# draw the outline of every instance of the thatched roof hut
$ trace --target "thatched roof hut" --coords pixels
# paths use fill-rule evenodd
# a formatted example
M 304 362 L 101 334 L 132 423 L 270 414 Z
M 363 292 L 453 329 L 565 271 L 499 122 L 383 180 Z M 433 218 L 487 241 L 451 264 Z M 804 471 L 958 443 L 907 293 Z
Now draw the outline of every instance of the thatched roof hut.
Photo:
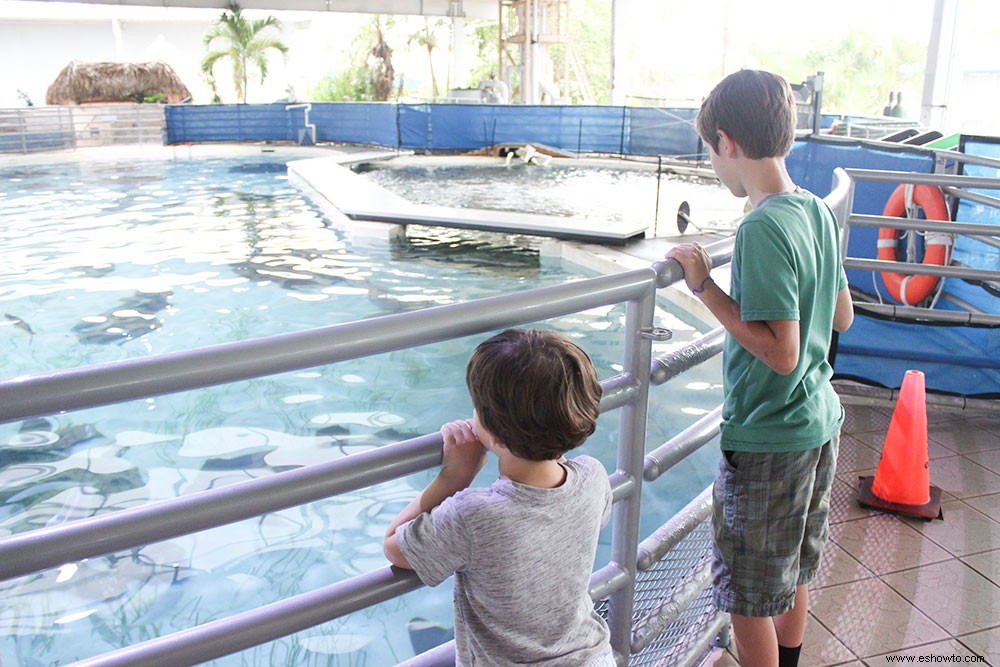
M 138 63 L 120 63 L 108 62 L 86 63 L 74 61 L 67 65 L 47 90 L 46 103 L 50 105 L 120 102 L 140 102 L 161 92 L 165 97 L 164 102 L 178 103 L 191 96 L 190 92 L 170 66 L 162 62 Z

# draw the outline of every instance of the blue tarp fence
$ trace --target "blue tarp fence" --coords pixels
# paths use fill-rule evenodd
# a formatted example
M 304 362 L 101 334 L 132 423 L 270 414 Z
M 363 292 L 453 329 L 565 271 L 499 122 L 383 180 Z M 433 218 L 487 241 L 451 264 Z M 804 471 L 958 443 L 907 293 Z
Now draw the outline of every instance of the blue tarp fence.
M 631 155 L 696 156 L 703 150 L 693 125 L 697 109 L 640 107 L 431 104 L 410 105 L 386 103 L 312 103 L 308 121 L 316 128 L 316 141 L 365 144 L 414 150 L 474 150 L 500 144 L 534 142 L 573 152 Z M 300 141 L 300 131 L 305 129 L 305 111 L 301 107 L 286 109 L 284 104 L 246 105 L 170 105 L 166 107 L 167 143 L 259 141 Z

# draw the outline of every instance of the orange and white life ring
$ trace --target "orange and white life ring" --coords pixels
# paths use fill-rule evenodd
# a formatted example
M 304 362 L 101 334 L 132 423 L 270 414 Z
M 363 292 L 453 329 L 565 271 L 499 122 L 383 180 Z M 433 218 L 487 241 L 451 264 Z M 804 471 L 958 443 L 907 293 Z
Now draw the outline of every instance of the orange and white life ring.
M 888 199 L 883 212 L 883 216 L 906 217 L 907 189 L 912 188 L 911 201 L 923 209 L 926 220 L 951 220 L 944 195 L 940 188 L 928 185 L 900 185 Z M 912 275 L 883 271 L 881 276 L 889 292 L 896 300 L 905 305 L 915 305 L 929 296 L 934 290 L 939 280 L 939 276 L 923 275 Z M 949 234 L 928 232 L 925 237 L 925 248 L 922 264 L 945 265 L 948 260 L 948 251 L 953 239 Z M 879 228 L 876 257 L 880 260 L 897 261 L 897 246 L 900 230 L 888 228 Z

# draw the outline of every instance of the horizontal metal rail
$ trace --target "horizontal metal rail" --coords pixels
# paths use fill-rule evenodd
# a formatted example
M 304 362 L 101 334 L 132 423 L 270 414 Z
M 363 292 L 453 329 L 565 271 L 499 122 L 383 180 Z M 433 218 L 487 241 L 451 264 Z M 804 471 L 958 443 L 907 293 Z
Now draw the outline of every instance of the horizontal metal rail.
M 326 462 L 136 507 L 6 537 L 0 540 L 0 580 L 9 579 L 81 559 L 94 557 L 212 528 L 345 493 L 428 469 L 440 464 L 442 440 L 439 434 L 431 434 Z
M 664 444 L 647 454 L 644 461 L 644 480 L 649 481 L 654 481 L 695 451 L 714 438 L 719 435 L 722 418 L 722 406 L 720 405 Z
M 928 173 L 906 172 L 849 168 L 844 170 L 853 180 L 884 183 L 921 184 L 948 187 L 988 189 L 1000 189 L 1000 179 L 974 176 Z
M 669 381 L 678 375 L 722 352 L 725 335 L 724 327 L 719 327 L 704 335 L 692 343 L 671 353 L 654 358 L 650 374 L 650 382 L 654 385 L 660 385 Z
M 939 149 L 934 149 L 935 154 L 940 158 L 962 163 L 989 167 L 1000 168 L 1000 159 L 984 156 L 975 155 L 951 150 Z
M 941 299 L 953 304 L 954 305 L 964 311 L 978 315 L 983 315 L 987 312 L 970 303 L 966 300 L 958 297 L 952 293 L 948 292 L 941 292 Z M 997 283 L 991 283 L 995 288 Z
M 187 667 L 230 654 L 333 620 L 417 589 L 424 586 L 413 571 L 390 567 L 385 567 L 325 587 L 225 618 L 73 663 L 74 667 L 130 667 L 137 664 L 146 667 Z M 596 601 L 629 584 L 628 574 L 611 565 L 591 575 L 590 593 L 592 600 Z M 449 642 L 398 666 L 411 665 L 425 667 L 442 664 L 454 665 L 454 642 Z
M 58 566 L 71 561 L 94 557 L 204 530 L 346 493 L 440 466 L 442 441 L 439 433 L 433 433 L 326 462 L 123 510 L 33 531 L 13 535 L 0 540 L 0 581 Z M 619 471 L 610 477 L 615 500 L 625 498 L 635 490 L 635 483 Z M 618 376 L 601 384 L 616 384 Z M 602 401 L 602 412 L 608 411 Z
M 848 258 L 843 261 L 844 268 L 853 269 L 868 270 L 878 272 L 890 272 L 911 275 L 927 275 L 972 280 L 995 281 L 1000 280 L 1000 271 L 985 269 L 977 269 L 970 267 L 957 267 L 932 264 L 902 262 L 872 259 L 854 258 Z
M 225 618 L 73 663 L 75 667 L 189 667 L 295 633 L 413 591 L 423 585 L 414 572 L 388 567 Z
M 676 667 L 691 667 L 700 664 L 704 661 L 706 653 L 723 632 L 727 634 L 732 619 L 728 613 L 717 613 L 715 619 L 705 627 L 698 638 L 689 644 L 686 651 L 673 663 Z M 724 642 L 721 646 L 727 646 Z
M 87 104 L 12 108 L 0 108 L 0 152 L 22 152 L 123 144 L 163 143 L 166 125 L 164 106 L 159 104 Z
M 860 311 L 865 311 L 891 318 L 902 318 L 910 320 L 970 325 L 979 325 L 996 326 L 1000 325 L 1000 316 L 981 312 L 940 310 L 940 309 L 929 310 L 924 308 L 891 304 L 881 304 L 855 301 L 855 310 Z
M 851 212 L 854 193 L 854 180 L 865 181 L 939 186 L 951 196 L 969 200 L 991 207 L 1000 207 L 1000 198 L 969 191 L 962 188 L 1000 189 L 1000 179 L 936 173 L 932 174 L 856 169 L 847 169 L 843 172 L 852 180 L 847 199 L 840 211 L 840 219 L 846 223 L 845 238 L 852 226 L 968 236 L 988 245 L 1000 248 L 1000 227 L 991 224 L 920 219 L 879 215 L 857 214 Z M 985 313 L 945 292 L 942 296 L 967 312 L 856 301 L 857 311 L 893 318 L 899 317 L 920 322 L 994 326 L 1000 323 L 1000 316 Z M 904 262 L 844 256 L 843 264 L 845 268 L 880 273 L 894 273 L 906 275 L 925 275 L 971 281 L 1000 282 L 1000 271 L 976 268 L 955 262 L 946 266 L 913 262 Z M 963 160 L 1000 168 L 1000 160 Z M 941 152 L 957 158 L 966 156 L 957 153 Z
M 673 517 L 641 542 L 638 548 L 637 564 L 640 571 L 648 570 L 667 553 L 674 548 L 699 525 L 708 518 L 711 511 L 713 486 L 709 485 Z
M 631 650 L 633 654 L 643 650 L 689 606 L 693 600 L 697 599 L 711 582 L 711 563 L 707 563 L 687 576 L 681 585 L 672 591 L 635 623 L 631 639 Z M 651 535 L 642 541 L 637 550 L 637 567 L 641 572 L 650 569 L 685 538 L 709 518 L 712 506 L 712 486 L 710 485 L 673 517 Z
M 591 599 L 595 602 L 604 598 L 612 592 L 628 585 L 629 579 L 628 574 L 613 564 L 612 564 L 592 574 L 589 592 Z M 455 641 L 451 640 L 431 649 L 397 664 L 396 667 L 455 667 Z M 409 576 L 405 572 L 396 570 L 397 576 Z M 720 632 L 721 628 L 713 631 L 713 636 Z
M 658 263 L 659 276 L 653 269 L 641 269 L 523 292 L 263 338 L 211 346 L 148 357 L 25 376 L 0 381 L 0 423 L 212 386 L 344 361 L 552 318 L 601 306 L 625 302 L 642 295 L 655 281 L 673 282 L 682 276 L 678 263 Z M 447 329 L 441 326 L 444 317 L 449 323 Z
M 942 188 L 945 193 L 954 197 L 982 204 L 996 208 L 1000 208 L 1000 198 L 990 196 L 975 192 L 962 190 L 954 187 L 949 186 Z
M 854 225 L 862 227 L 938 232 L 971 236 L 1000 236 L 1000 227 L 993 225 L 981 223 L 966 223 L 955 221 L 943 221 L 863 214 L 852 214 L 848 219 L 848 223 Z
M 670 591 L 669 595 L 662 599 L 650 613 L 636 622 L 633 632 L 630 647 L 633 654 L 639 653 L 652 643 L 664 630 L 670 626 L 693 601 L 699 598 L 712 579 L 712 563 L 706 562 L 696 570 L 688 574 L 679 586 Z
M 735 242 L 735 236 L 730 236 L 704 247 L 712 261 L 712 266 L 716 267 L 730 263 L 732 259 Z M 655 262 L 652 266 L 657 275 L 657 288 L 663 288 L 683 278 L 683 271 L 678 263 L 673 259 Z

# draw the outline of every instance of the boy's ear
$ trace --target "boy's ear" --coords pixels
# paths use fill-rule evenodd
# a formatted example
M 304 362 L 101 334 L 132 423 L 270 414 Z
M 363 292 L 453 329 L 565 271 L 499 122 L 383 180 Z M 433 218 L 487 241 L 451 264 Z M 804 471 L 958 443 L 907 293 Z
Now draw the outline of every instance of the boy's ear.
M 718 130 L 719 142 L 719 154 L 729 158 L 734 158 L 736 155 L 739 147 L 725 131 L 720 129 Z

